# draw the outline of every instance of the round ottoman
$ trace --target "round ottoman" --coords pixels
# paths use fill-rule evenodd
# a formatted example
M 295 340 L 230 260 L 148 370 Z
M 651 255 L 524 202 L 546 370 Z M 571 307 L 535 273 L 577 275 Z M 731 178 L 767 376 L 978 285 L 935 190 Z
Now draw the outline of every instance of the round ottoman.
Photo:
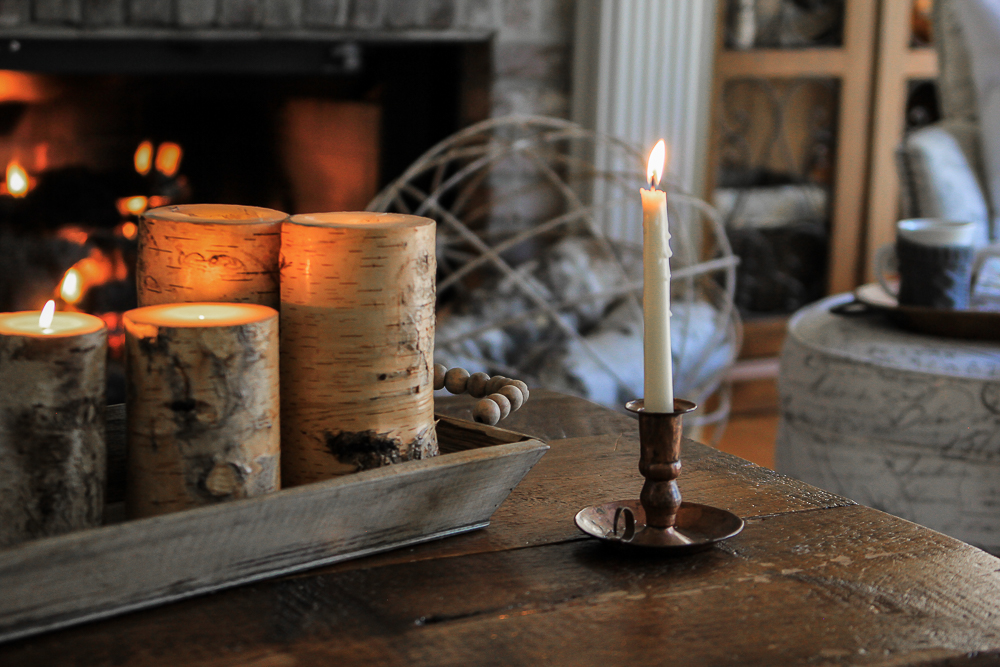
M 901 331 L 882 316 L 844 317 L 828 313 L 831 307 L 852 300 L 851 294 L 832 296 L 797 312 L 790 320 L 780 363 L 781 418 L 776 445 L 776 467 L 780 472 L 990 550 L 1000 552 L 1000 345 L 936 337 Z

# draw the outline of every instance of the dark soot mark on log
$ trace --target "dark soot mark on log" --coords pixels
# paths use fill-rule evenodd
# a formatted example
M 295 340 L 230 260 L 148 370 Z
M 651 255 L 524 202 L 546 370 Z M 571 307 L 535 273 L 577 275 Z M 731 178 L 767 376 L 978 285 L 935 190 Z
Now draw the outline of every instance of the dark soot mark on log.
M 195 410 L 198 402 L 193 399 L 189 398 L 187 399 L 173 401 L 169 406 L 172 411 L 177 412 L 182 412 Z
M 325 438 L 327 447 L 331 454 L 340 462 L 347 465 L 353 465 L 359 470 L 366 470 L 401 461 L 399 446 L 399 441 L 384 434 L 379 434 L 372 430 L 358 432 L 350 432 L 326 433 Z

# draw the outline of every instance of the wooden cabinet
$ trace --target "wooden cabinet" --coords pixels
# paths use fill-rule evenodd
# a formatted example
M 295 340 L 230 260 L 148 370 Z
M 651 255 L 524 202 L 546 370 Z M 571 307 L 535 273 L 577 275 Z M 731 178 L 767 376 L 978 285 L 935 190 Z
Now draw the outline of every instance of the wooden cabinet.
M 710 193 L 715 189 L 723 156 L 720 145 L 725 87 L 738 80 L 766 80 L 777 83 L 798 80 L 821 80 L 835 82 L 836 96 L 831 170 L 823 185 L 828 189 L 826 293 L 848 292 L 867 278 L 872 255 L 879 246 L 892 240 L 894 223 L 897 218 L 899 186 L 894 153 L 904 134 L 906 99 L 909 80 L 935 77 L 936 69 L 935 53 L 929 47 L 911 48 L 912 0 L 844 0 L 839 35 L 830 46 L 736 50 L 726 46 L 725 30 L 732 22 L 731 8 L 746 4 L 736 0 L 719 3 L 719 31 L 713 91 L 713 132 L 707 178 Z

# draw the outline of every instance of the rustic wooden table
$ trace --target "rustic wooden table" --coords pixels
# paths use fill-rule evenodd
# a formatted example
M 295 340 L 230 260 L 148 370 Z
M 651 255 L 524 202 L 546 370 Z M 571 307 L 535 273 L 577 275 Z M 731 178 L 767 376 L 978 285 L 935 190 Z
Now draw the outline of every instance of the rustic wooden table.
M 686 500 L 711 504 L 733 511 L 748 520 L 743 534 L 704 553 L 678 558 L 636 556 L 584 537 L 572 524 L 575 512 L 588 504 L 638 496 L 639 487 L 637 422 L 579 399 L 536 390 L 527 406 L 503 425 L 548 440 L 552 448 L 497 511 L 488 529 L 290 577 L 238 588 L 0 646 L 0 666 L 78 664 L 287 666 L 317 664 L 409 665 L 471 665 L 774 664 L 967 665 L 1000 664 L 1000 560 L 960 542 L 695 443 L 686 441 L 681 488 Z M 439 401 L 439 411 L 467 416 L 470 403 L 460 398 Z

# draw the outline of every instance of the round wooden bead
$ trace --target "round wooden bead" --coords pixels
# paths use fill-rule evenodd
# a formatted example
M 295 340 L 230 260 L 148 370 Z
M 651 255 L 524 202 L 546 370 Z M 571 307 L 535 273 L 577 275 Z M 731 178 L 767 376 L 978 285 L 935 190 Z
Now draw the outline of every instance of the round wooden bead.
M 525 382 L 520 380 L 512 379 L 507 384 L 517 387 L 520 391 L 524 402 L 527 402 L 530 393 L 528 387 Z
M 498 391 L 508 379 L 501 375 L 496 375 L 491 377 L 486 386 L 486 395 L 492 394 Z
M 473 416 L 476 422 L 483 423 L 490 425 L 496 425 L 501 417 L 501 410 L 498 404 L 489 398 L 484 398 L 476 403 L 473 412 Z
M 490 378 L 488 374 L 480 371 L 472 374 L 469 378 L 467 384 L 467 390 L 470 395 L 475 398 L 483 398 L 487 395 L 486 386 Z
M 445 377 L 447 370 L 445 365 L 438 363 L 434 365 L 434 389 L 437 390 L 444 388 L 445 384 Z
M 457 367 L 447 371 L 444 378 L 444 385 L 447 390 L 453 394 L 460 394 L 465 392 L 470 375 L 467 370 Z
M 501 414 L 500 419 L 506 418 L 511 413 L 511 404 L 507 397 L 498 393 L 494 393 L 487 396 L 487 399 L 494 401 L 499 406 Z
M 510 403 L 510 411 L 513 412 L 519 409 L 523 404 L 523 397 L 519 388 L 512 384 L 508 384 L 500 388 L 500 389 L 497 393 L 506 397 Z

